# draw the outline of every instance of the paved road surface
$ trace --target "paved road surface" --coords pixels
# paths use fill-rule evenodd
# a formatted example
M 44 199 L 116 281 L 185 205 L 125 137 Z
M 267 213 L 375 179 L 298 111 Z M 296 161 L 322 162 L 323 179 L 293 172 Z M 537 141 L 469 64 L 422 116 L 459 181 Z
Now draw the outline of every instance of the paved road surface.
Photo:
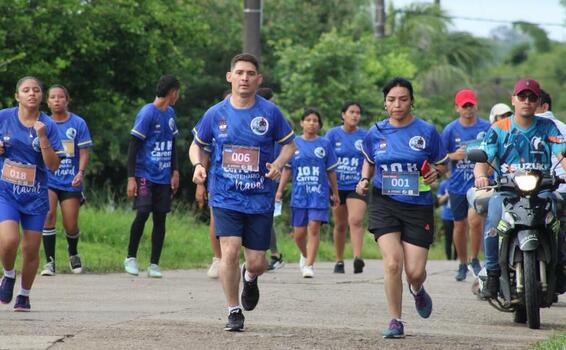
M 261 301 L 255 311 L 246 313 L 246 332 L 230 333 L 222 330 L 226 320 L 223 295 L 219 281 L 207 279 L 204 270 L 165 271 L 163 280 L 148 279 L 144 274 L 137 277 L 119 274 L 58 275 L 54 277 L 38 277 L 32 292 L 32 313 L 12 313 L 12 305 L 0 306 L 0 349 L 314 349 L 511 349 L 528 349 L 531 345 L 556 333 L 566 333 L 566 296 L 554 308 L 541 310 L 542 326 L 540 330 L 530 330 L 526 326 L 513 324 L 511 314 L 499 313 L 470 293 L 471 277 L 464 283 L 455 282 L 453 278 L 456 262 L 432 261 L 428 264 L 429 275 L 426 286 L 434 301 L 434 312 L 429 320 L 420 319 L 415 310 L 413 301 L 405 287 L 403 315 L 407 337 L 401 340 L 384 340 L 378 335 L 388 322 L 383 286 L 382 261 L 368 261 L 364 274 L 353 275 L 351 261 L 346 263 L 347 273 L 341 276 L 332 274 L 333 263 L 317 263 L 315 279 L 302 279 L 296 264 L 289 264 L 275 273 L 268 273 L 260 278 Z

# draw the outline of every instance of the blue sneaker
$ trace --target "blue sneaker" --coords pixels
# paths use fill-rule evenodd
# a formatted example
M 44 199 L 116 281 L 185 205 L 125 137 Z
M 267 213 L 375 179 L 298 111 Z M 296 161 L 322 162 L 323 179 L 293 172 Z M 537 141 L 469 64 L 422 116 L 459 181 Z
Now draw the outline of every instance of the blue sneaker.
M 14 307 L 14 311 L 19 312 L 29 312 L 31 311 L 31 307 L 29 299 L 29 296 L 17 295 L 16 300 Z
M 431 315 L 432 309 L 432 299 L 426 291 L 423 285 L 418 293 L 414 294 L 410 286 L 409 285 L 409 290 L 415 299 L 415 303 L 416 309 L 419 314 L 422 318 L 427 318 Z
M 457 272 L 455 276 L 456 281 L 463 281 L 465 280 L 467 276 L 468 268 L 466 264 L 460 264 Z
M 475 259 L 472 259 L 468 266 L 469 271 L 473 274 L 475 278 L 477 278 L 482 268 L 480 262 L 477 258 L 473 258 Z
M 13 293 L 15 282 L 15 278 L 11 278 L 4 276 L 0 284 L 0 301 L 2 304 L 6 304 L 10 303 L 13 297 Z
M 402 322 L 396 319 L 392 319 L 389 324 L 389 326 L 382 334 L 384 339 L 385 338 L 404 338 L 405 336 L 404 331 L 404 327 Z

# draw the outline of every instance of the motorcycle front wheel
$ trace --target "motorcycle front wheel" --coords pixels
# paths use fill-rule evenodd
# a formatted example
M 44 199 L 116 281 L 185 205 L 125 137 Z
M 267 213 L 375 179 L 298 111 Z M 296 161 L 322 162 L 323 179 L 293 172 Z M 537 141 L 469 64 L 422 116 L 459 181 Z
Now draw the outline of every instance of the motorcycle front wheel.
M 536 257 L 534 251 L 523 251 L 524 275 L 525 299 L 526 316 L 529 328 L 534 329 L 540 329 L 540 320 L 539 297 L 538 298 L 539 290 L 539 282 L 537 276 L 537 266 L 538 268 Z

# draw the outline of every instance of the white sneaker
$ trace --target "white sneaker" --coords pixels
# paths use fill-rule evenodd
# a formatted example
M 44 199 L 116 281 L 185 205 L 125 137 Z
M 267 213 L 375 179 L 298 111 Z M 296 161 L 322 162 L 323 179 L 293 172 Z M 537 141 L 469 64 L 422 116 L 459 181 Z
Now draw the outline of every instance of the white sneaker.
M 49 262 L 44 265 L 44 268 L 41 272 L 41 276 L 54 276 L 55 274 L 55 265 L 53 260 L 51 259 Z
M 137 259 L 134 257 L 130 257 L 132 258 L 126 258 L 124 261 L 124 265 L 125 271 L 129 274 L 137 276 L 139 274 L 139 270 L 137 262 Z
M 300 256 L 299 267 L 301 271 L 302 271 L 306 264 L 306 257 L 302 256 L 302 253 Z
M 220 258 L 214 257 L 212 258 L 212 262 L 207 272 L 207 276 L 212 279 L 217 279 L 219 276 L 219 270 Z
M 162 278 L 162 274 L 158 265 L 154 264 L 150 264 L 147 271 L 148 275 L 148 277 L 153 278 Z
M 311 266 L 304 266 L 302 270 L 302 274 L 303 278 L 313 278 L 314 276 L 314 272 L 312 264 Z

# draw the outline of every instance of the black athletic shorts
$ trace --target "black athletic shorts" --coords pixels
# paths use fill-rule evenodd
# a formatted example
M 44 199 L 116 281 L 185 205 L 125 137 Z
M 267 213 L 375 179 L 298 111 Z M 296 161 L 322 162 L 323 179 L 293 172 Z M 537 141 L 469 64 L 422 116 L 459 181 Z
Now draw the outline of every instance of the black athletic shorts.
M 410 204 L 394 200 L 381 194 L 381 190 L 373 187 L 368 208 L 369 218 L 368 229 L 374 236 L 376 240 L 382 235 L 394 232 L 401 232 L 401 240 L 408 243 L 428 249 L 433 242 L 434 224 L 433 205 L 422 205 Z
M 81 205 L 86 201 L 86 197 L 84 196 L 83 192 L 70 191 L 66 191 L 55 188 L 53 188 L 49 187 L 48 189 L 56 194 L 57 198 L 59 202 L 62 202 L 67 199 L 72 198 L 78 198 L 80 199 L 80 203 Z
M 133 209 L 143 212 L 153 212 L 166 213 L 171 210 L 172 198 L 171 184 L 156 184 L 144 178 L 140 178 L 136 177 L 137 189 L 137 195 L 134 199 L 133 205 Z
M 368 202 L 367 195 L 363 196 L 359 194 L 354 190 L 339 190 L 340 205 L 342 205 L 346 204 L 346 199 L 351 198 L 359 199 L 367 203 Z

